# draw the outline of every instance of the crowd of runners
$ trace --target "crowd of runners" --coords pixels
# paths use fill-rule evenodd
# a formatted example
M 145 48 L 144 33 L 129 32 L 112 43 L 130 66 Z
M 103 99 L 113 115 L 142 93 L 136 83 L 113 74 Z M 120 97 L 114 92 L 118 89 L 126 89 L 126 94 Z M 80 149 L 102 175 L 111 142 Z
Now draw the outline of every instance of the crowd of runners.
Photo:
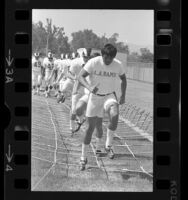
M 118 126 L 119 106 L 125 103 L 125 98 L 127 83 L 125 72 L 125 68 L 120 61 L 116 59 L 117 50 L 116 47 L 111 44 L 107 44 L 102 48 L 100 53 L 92 53 L 92 48 L 81 48 L 71 54 L 61 54 L 60 58 L 55 58 L 52 52 L 48 52 L 47 57 L 43 59 L 38 52 L 34 53 L 32 60 L 32 89 L 33 95 L 37 95 L 43 93 L 47 99 L 51 96 L 51 90 L 55 91 L 54 95 L 57 99 L 57 103 L 64 103 L 68 97 L 71 101 L 70 124 L 70 137 L 80 129 L 81 125 L 85 122 L 85 132 L 82 139 L 82 151 L 80 159 L 80 170 L 84 170 L 87 163 L 87 154 L 89 145 L 94 131 L 96 135 L 96 147 L 95 152 L 97 156 L 101 156 L 102 150 L 101 146 L 105 146 L 104 150 L 106 151 L 110 159 L 114 159 L 113 142 L 113 136 Z M 104 115 L 108 116 L 108 122 L 106 139 L 105 144 L 102 144 L 103 130 L 102 126 Z M 42 89 L 44 86 L 44 92 Z

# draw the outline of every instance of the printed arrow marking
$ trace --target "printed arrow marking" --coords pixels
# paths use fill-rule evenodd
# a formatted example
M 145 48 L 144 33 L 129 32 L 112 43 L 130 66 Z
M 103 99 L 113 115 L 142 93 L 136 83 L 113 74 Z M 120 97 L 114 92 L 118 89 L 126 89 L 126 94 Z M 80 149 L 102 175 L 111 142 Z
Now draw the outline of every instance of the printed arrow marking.
M 12 162 L 11 161 L 13 157 L 13 152 L 11 155 L 11 147 L 9 143 L 8 148 L 8 154 L 6 154 L 6 155 L 8 162 Z
M 7 63 L 9 67 L 10 67 L 14 59 L 15 58 L 11 58 L 11 50 L 9 48 L 8 58 L 6 58 Z

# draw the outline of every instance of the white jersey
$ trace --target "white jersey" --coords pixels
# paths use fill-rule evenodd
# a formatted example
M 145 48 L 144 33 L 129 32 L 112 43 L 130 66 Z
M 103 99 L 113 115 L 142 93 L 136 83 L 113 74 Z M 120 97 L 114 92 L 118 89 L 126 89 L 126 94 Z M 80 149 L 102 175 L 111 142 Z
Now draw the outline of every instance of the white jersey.
M 67 74 L 69 69 L 67 68 L 69 68 L 69 64 L 66 59 L 61 60 L 59 61 L 58 70 L 58 74 L 61 75 L 63 73 L 66 78 L 66 76 Z
M 70 59 L 65 59 L 66 63 L 66 65 L 70 67 L 72 60 Z
M 45 73 L 46 75 L 44 76 L 49 76 L 52 72 L 52 71 L 54 68 L 54 63 L 55 59 L 54 58 L 51 60 L 47 59 L 49 58 L 48 57 L 44 58 L 43 62 L 43 66 L 45 69 Z
M 125 70 L 122 64 L 119 60 L 115 59 L 114 59 L 110 65 L 106 65 L 104 64 L 102 56 L 98 56 L 89 60 L 84 67 L 85 70 L 89 73 L 88 80 L 89 84 L 93 86 L 94 85 L 98 84 L 98 89 L 99 89 L 97 93 L 102 94 L 110 93 L 116 91 L 117 89 L 117 85 L 121 86 L 120 85 L 119 76 L 125 74 Z
M 41 58 L 37 59 L 34 57 L 32 59 L 32 71 L 35 73 L 41 73 L 42 62 Z
M 85 63 L 82 57 L 78 58 L 76 58 L 72 60 L 69 71 L 70 71 L 70 73 L 74 76 L 78 77 L 78 75 L 82 69 Z M 84 87 L 77 81 L 79 80 L 75 80 L 75 82 L 73 90 L 73 94 L 77 93 L 75 92 L 84 93 Z
M 70 64 L 70 68 L 69 71 L 74 75 L 78 76 L 78 75 L 80 72 L 84 64 L 85 64 L 83 59 L 81 56 L 80 58 L 76 58 L 72 60 Z
M 59 70 L 61 59 L 56 59 L 54 62 L 54 69 Z

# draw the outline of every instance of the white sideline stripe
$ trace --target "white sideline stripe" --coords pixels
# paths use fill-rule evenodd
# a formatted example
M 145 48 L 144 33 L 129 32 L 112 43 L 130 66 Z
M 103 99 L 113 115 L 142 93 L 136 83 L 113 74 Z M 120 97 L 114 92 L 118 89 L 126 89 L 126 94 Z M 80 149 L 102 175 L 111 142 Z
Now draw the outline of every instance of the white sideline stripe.
M 55 136 L 55 145 L 54 160 L 54 164 L 56 164 L 57 158 L 57 145 L 58 147 L 57 140 L 58 140 L 57 137 L 57 133 L 55 125 L 53 120 L 53 116 L 51 111 L 49 105 L 48 101 L 45 99 L 47 106 L 49 112 L 51 117 L 51 121 L 53 125 Z
M 52 118 L 52 114 L 50 110 L 49 105 L 47 101 L 48 100 L 45 100 L 48 108 L 49 113 L 50 111 L 51 119 L 52 123 L 54 128 L 56 141 L 56 145 L 54 155 L 54 161 L 52 165 L 47 171 L 44 175 L 33 188 L 33 190 L 41 183 L 51 170 L 55 165 L 56 163 L 57 157 L 56 159 L 57 147 L 57 135 L 55 125 Z
M 146 138 L 151 142 L 153 142 L 153 135 L 152 137 L 149 133 L 145 132 L 138 127 L 137 127 L 132 123 L 128 120 L 124 119 L 120 116 L 119 118 L 123 121 L 131 128 L 145 138 Z
M 32 155 L 32 158 L 37 159 L 43 161 L 49 162 L 49 163 L 53 164 L 53 161 L 48 160 L 43 158 L 39 158 L 37 157 Z
M 125 171 L 138 173 L 145 173 L 145 172 L 138 170 L 130 170 L 126 168 L 122 169 L 122 171 Z M 151 175 L 150 173 L 149 175 Z

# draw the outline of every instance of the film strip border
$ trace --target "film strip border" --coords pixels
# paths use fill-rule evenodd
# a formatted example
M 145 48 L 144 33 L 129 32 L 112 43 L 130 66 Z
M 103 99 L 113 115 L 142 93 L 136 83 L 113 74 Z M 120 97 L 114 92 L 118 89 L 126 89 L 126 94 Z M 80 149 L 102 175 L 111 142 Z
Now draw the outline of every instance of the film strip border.
M 164 5 L 160 4 L 158 9 L 155 9 L 155 48 L 154 93 L 154 156 L 154 191 L 168 191 L 168 194 L 164 196 L 173 199 L 178 197 L 178 183 L 176 171 L 178 173 L 177 161 L 179 161 L 179 128 L 178 124 L 174 124 L 174 120 L 178 122 L 179 118 L 178 105 L 179 107 L 179 82 L 180 72 L 179 68 L 180 62 L 179 60 L 180 56 L 180 30 L 178 30 L 179 17 L 175 16 L 175 8 L 172 7 L 168 8 Z M 23 172 L 31 170 L 30 150 L 31 144 L 31 94 L 30 90 L 31 86 L 31 38 L 30 25 L 32 24 L 31 13 L 31 9 L 27 6 L 28 0 L 17 0 L 15 5 L 14 12 L 7 13 L 5 24 L 5 29 L 12 22 L 11 32 L 6 32 L 5 39 L 7 42 L 5 49 L 6 58 L 5 61 L 5 74 L 6 78 L 5 83 L 5 103 L 9 112 L 10 122 L 6 131 L 5 138 L 5 162 L 6 180 L 9 184 L 10 193 L 14 189 L 24 191 L 22 190 L 30 191 L 30 174 Z

